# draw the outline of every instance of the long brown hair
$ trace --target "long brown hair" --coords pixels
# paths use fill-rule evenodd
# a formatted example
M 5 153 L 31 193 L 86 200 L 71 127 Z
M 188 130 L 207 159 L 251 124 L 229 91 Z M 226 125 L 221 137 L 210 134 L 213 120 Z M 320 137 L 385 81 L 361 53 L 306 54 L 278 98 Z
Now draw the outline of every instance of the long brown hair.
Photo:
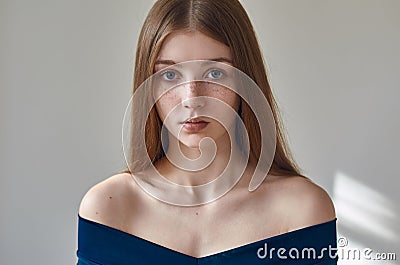
M 171 33 L 179 30 L 189 32 L 198 31 L 228 46 L 233 56 L 233 66 L 239 69 L 253 79 L 262 91 L 269 103 L 275 120 L 276 136 L 276 149 L 270 172 L 277 175 L 301 175 L 299 168 L 294 161 L 286 141 L 282 121 L 267 78 L 266 69 L 256 36 L 251 22 L 246 12 L 238 0 L 158 0 L 152 7 L 143 24 L 138 41 L 134 73 L 133 93 L 149 77 L 153 74 L 154 66 L 164 39 Z M 147 118 L 145 129 L 145 147 L 141 146 L 134 134 L 139 128 L 135 128 L 136 120 L 131 120 L 131 144 L 129 154 L 130 168 L 123 171 L 124 173 L 137 172 L 147 167 L 146 160 L 138 150 L 144 148 L 153 164 L 165 155 L 161 143 L 161 133 L 162 123 L 154 107 Z M 249 161 L 258 161 L 261 147 L 261 135 L 257 120 L 247 103 L 242 100 L 238 113 L 245 125 L 249 136 L 250 144 Z M 136 108 L 140 108 L 140 104 L 133 102 L 132 115 Z

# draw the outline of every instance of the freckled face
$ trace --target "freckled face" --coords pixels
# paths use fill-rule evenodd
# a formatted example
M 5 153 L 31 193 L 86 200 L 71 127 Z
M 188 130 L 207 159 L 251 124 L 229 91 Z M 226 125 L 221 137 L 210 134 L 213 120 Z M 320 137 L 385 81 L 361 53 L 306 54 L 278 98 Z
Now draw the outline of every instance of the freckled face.
M 197 147 L 201 139 L 205 137 L 211 137 L 216 142 L 228 133 L 221 124 L 221 123 L 211 117 L 201 116 L 205 113 L 209 113 L 209 108 L 213 108 L 217 110 L 213 104 L 213 100 L 206 100 L 209 98 L 223 101 L 237 112 L 240 104 L 240 99 L 238 95 L 229 88 L 219 85 L 206 82 L 207 81 L 216 81 L 221 80 L 228 75 L 227 71 L 216 68 L 199 67 L 204 81 L 198 81 L 186 82 L 173 88 L 161 95 L 156 103 L 157 112 L 167 128 L 169 132 L 174 131 L 174 136 L 180 130 L 179 141 L 189 147 Z M 172 88 L 174 83 L 182 79 L 185 72 L 178 69 L 178 64 L 175 70 L 173 65 L 194 60 L 199 60 L 220 61 L 225 64 L 231 64 L 232 60 L 232 56 L 229 47 L 222 43 L 215 40 L 200 32 L 196 31 L 191 33 L 183 32 L 176 32 L 169 35 L 164 41 L 158 57 L 156 63 L 154 71 L 159 73 L 160 78 L 164 84 L 169 84 Z M 225 113 L 220 121 L 228 127 L 232 127 L 235 121 L 234 116 L 230 113 Z M 184 121 L 192 117 L 199 117 L 199 119 L 189 123 Z M 167 115 L 170 115 L 166 121 Z

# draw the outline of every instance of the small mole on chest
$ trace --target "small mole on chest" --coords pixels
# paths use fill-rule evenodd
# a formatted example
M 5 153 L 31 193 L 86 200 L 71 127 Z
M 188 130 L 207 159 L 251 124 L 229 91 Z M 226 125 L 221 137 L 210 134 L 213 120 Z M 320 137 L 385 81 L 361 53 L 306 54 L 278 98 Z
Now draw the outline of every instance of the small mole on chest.
M 198 215 L 198 212 L 196 212 L 196 215 Z

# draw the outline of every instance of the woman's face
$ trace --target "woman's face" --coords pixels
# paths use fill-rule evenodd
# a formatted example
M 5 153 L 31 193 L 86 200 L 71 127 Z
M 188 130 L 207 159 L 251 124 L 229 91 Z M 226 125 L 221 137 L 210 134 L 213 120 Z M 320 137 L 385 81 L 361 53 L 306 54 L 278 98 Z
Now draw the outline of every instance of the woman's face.
M 216 66 L 226 64 L 232 65 L 232 56 L 229 47 L 222 43 L 215 40 L 200 32 L 195 32 L 176 32 L 169 35 L 164 41 L 156 61 L 154 72 L 158 73 L 164 85 L 167 84 L 173 88 L 162 94 L 155 93 L 159 98 L 156 103 L 156 108 L 159 115 L 170 133 L 172 132 L 176 138 L 187 147 L 198 147 L 200 140 L 206 137 L 210 137 L 217 143 L 223 139 L 227 139 L 227 132 L 221 123 L 225 124 L 228 128 L 234 128 L 235 116 L 230 112 L 223 111 L 223 114 L 219 113 L 218 118 L 213 118 L 209 116 L 210 108 L 214 108 L 210 112 L 225 109 L 216 107 L 214 103 L 219 100 L 225 103 L 232 108 L 236 112 L 238 111 L 240 100 L 239 96 L 229 88 L 205 81 L 212 81 L 216 82 L 228 75 L 227 71 L 224 72 L 215 67 L 201 67 L 201 62 L 190 63 L 182 64 L 180 69 L 178 64 L 175 69 L 173 65 L 189 61 L 200 60 L 217 61 Z M 188 78 L 182 76 L 192 74 L 195 68 L 197 72 L 202 71 L 203 81 L 191 81 L 187 82 Z M 185 80 L 185 83 L 177 85 L 179 80 Z

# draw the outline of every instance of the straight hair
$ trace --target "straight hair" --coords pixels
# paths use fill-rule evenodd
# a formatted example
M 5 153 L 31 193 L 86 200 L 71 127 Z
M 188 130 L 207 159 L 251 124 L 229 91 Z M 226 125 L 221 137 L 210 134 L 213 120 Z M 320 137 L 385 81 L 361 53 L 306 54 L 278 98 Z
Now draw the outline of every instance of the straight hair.
M 275 121 L 276 137 L 276 148 L 269 174 L 292 176 L 302 176 L 299 167 L 295 162 L 288 146 L 277 104 L 273 96 L 268 80 L 264 60 L 251 22 L 243 6 L 236 0 L 157 0 L 146 17 L 139 36 L 135 61 L 133 87 L 132 94 L 136 91 L 141 84 L 154 73 L 154 67 L 164 39 L 170 34 L 177 31 L 190 32 L 198 31 L 228 46 L 233 57 L 232 65 L 248 75 L 258 85 L 269 104 Z M 140 103 L 132 102 L 132 113 L 130 143 L 130 148 L 128 158 L 129 166 L 122 173 L 129 173 L 139 172 L 149 166 L 149 160 L 154 164 L 165 155 L 161 143 L 161 133 L 162 123 L 154 106 L 147 117 L 133 116 L 140 112 Z M 238 112 L 238 114 L 243 121 L 247 131 L 250 143 L 249 162 L 258 162 L 261 149 L 261 133 L 256 117 L 247 103 L 242 99 Z M 144 128 L 136 128 L 137 119 L 146 118 L 145 133 L 145 146 L 141 143 L 136 130 Z M 150 103 L 150 94 L 142 101 Z M 146 151 L 150 160 L 145 158 L 142 151 Z

